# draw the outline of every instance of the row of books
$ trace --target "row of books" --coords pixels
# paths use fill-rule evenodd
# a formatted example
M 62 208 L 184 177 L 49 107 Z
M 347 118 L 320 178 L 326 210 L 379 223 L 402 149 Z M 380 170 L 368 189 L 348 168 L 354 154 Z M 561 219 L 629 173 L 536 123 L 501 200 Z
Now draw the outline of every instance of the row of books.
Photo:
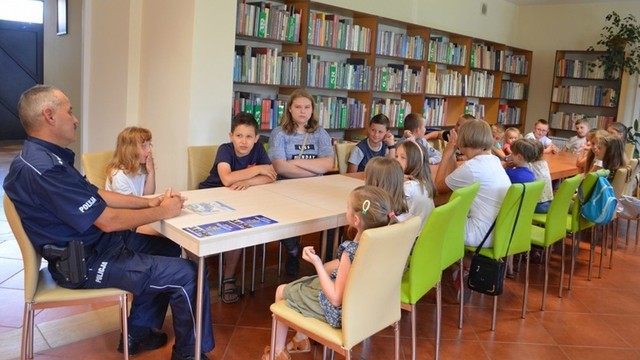
M 467 46 L 447 41 L 443 36 L 431 36 L 429 43 L 429 52 L 428 61 L 462 66 L 466 65 Z
M 485 105 L 472 101 L 467 101 L 465 107 L 464 112 L 465 114 L 469 114 L 473 116 L 478 120 L 485 120 Z
M 447 98 L 435 98 L 427 97 L 424 102 L 423 111 L 423 115 L 427 126 L 443 126 L 446 124 L 447 104 Z
M 322 61 L 319 55 L 307 55 L 308 60 L 307 69 L 307 86 L 331 89 L 362 90 L 369 90 L 371 85 L 369 85 L 371 70 L 364 59 L 347 59 L 346 62 Z
M 256 47 L 237 45 L 235 49 L 233 78 L 234 82 L 241 82 L 265 84 L 297 86 L 301 85 L 301 80 L 302 60 L 296 52 L 287 52 L 279 53 L 278 48 Z
M 556 76 L 563 77 L 590 79 L 609 79 L 605 76 L 604 67 L 601 60 L 596 60 L 559 59 L 556 65 Z M 619 71 L 613 75 L 613 79 L 619 78 Z
M 372 116 L 379 114 L 385 114 L 390 119 L 391 127 L 402 128 L 404 127 L 404 117 L 412 112 L 412 108 L 410 103 L 402 99 L 388 99 L 375 99 L 371 106 L 371 112 Z
M 311 12 L 308 27 L 308 44 L 317 46 L 321 46 L 360 52 L 370 52 L 371 36 L 371 29 L 357 25 L 353 25 L 351 19 L 342 17 L 336 14 L 327 14 L 320 12 Z
M 617 95 L 615 89 L 599 86 L 559 86 L 554 88 L 552 94 L 552 102 L 605 107 L 616 107 Z
M 374 91 L 404 92 L 407 93 L 420 93 L 423 91 L 424 83 L 424 67 L 420 66 L 411 66 L 404 64 L 389 64 L 386 66 L 376 66 L 374 71 L 373 80 L 373 87 Z
M 498 50 L 493 46 L 480 43 L 473 43 L 471 47 L 470 58 L 470 66 L 473 68 L 477 68 L 496 71 L 497 70 L 514 74 L 525 75 L 528 73 L 528 61 L 524 55 L 516 55 L 508 53 L 506 50 Z
M 528 74 L 528 61 L 524 55 L 510 55 L 506 54 L 502 62 L 501 71 L 510 73 L 515 74 L 524 75 Z
M 425 56 L 425 40 L 419 36 L 411 36 L 404 34 L 392 32 L 393 31 L 378 30 L 378 36 L 376 42 L 376 53 L 380 55 L 392 56 L 418 60 L 424 60 Z
M 606 129 L 609 124 L 615 121 L 615 116 L 588 115 L 579 113 L 556 112 L 551 115 L 550 122 L 550 128 L 569 130 L 575 130 L 575 122 L 580 119 L 586 120 L 592 129 Z
M 431 66 L 427 69 L 426 82 L 426 93 L 433 94 L 455 96 L 459 96 L 464 95 L 464 87 L 467 81 L 467 75 L 454 70 L 446 69 L 439 69 L 435 66 Z
M 336 129 L 365 128 L 366 105 L 363 103 L 353 98 L 330 96 L 313 96 L 316 105 L 316 109 L 320 126 L 326 129 Z
M 493 97 L 493 91 L 494 87 L 495 75 L 487 72 L 488 71 L 471 71 L 469 78 L 468 87 L 465 87 L 465 94 L 463 94 L 467 96 L 484 97 Z
M 289 4 L 278 5 L 267 2 L 246 3 L 245 1 L 240 1 L 238 5 L 236 16 L 236 33 L 238 34 L 291 42 L 300 42 L 300 28 L 302 13 L 301 9 Z
M 283 115 L 287 100 L 281 97 L 278 99 L 274 99 L 257 94 L 244 92 L 234 92 L 232 113 L 235 115 L 240 112 L 247 112 L 253 114 L 257 121 L 260 129 L 268 130 L 277 127 L 280 119 Z
M 520 121 L 521 117 L 521 107 L 511 107 L 506 104 L 500 104 L 498 110 L 498 116 L 497 123 L 505 125 L 518 125 L 522 123 Z
M 510 81 L 503 81 L 501 88 L 501 93 L 500 97 L 505 99 L 520 100 L 525 99 L 526 88 L 526 84 Z

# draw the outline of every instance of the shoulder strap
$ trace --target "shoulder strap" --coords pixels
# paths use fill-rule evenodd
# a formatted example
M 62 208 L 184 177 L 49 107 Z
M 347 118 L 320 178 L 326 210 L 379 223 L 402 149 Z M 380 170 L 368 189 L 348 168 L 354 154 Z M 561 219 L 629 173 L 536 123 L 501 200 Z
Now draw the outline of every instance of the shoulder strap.
M 522 194 L 520 198 L 518 209 L 516 215 L 512 229 L 507 249 L 507 254 L 509 249 L 517 223 L 524 198 L 526 189 L 526 184 L 522 183 L 523 187 Z M 486 241 L 489 235 L 493 230 L 496 224 L 496 218 L 484 237 L 482 241 L 475 250 L 475 254 L 479 254 L 482 247 Z
M 519 216 L 523 202 L 525 196 L 526 190 L 526 185 L 527 184 L 523 183 L 523 189 L 518 208 L 512 229 L 506 253 L 505 255 L 509 253 L 509 250 L 510 246 L 517 224 Z

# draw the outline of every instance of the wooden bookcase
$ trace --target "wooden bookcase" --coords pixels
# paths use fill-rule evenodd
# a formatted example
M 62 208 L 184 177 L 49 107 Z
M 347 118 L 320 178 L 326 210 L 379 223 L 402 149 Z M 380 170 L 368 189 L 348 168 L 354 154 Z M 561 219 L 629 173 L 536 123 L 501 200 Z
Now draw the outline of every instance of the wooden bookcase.
M 620 74 L 614 74 L 610 77 L 605 76 L 603 67 L 599 67 L 598 56 L 603 52 L 591 51 L 581 51 L 557 50 L 556 55 L 549 114 L 550 128 L 556 136 L 566 137 L 573 135 L 575 120 L 585 117 L 589 122 L 591 128 L 605 129 L 608 123 L 616 120 L 618 109 L 618 98 L 621 88 L 621 78 Z
M 381 111 L 391 118 L 393 128 L 403 128 L 403 117 L 411 111 L 424 114 L 428 127 L 452 127 L 462 113 L 472 113 L 490 123 L 499 123 L 524 128 L 532 52 L 493 42 L 305 0 L 249 3 L 239 0 L 237 13 L 236 62 L 234 69 L 234 111 L 252 111 L 260 117 L 261 129 L 266 130 L 276 127 L 288 95 L 296 88 L 305 87 L 315 98 L 321 125 L 329 130 L 343 131 L 347 139 L 354 133 L 363 133 L 370 118 Z M 281 19 L 293 19 L 295 27 L 299 27 L 299 37 L 290 36 L 290 23 Z M 261 75 L 248 78 L 244 73 Z

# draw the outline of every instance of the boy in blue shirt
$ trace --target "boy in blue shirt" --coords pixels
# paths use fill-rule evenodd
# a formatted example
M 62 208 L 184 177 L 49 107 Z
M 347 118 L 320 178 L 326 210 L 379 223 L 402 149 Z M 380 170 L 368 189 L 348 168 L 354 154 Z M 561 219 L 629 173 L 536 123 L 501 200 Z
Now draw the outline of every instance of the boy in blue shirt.
M 394 159 L 395 155 L 394 136 L 389 132 L 390 124 L 389 118 L 383 114 L 378 114 L 371 118 L 367 132 L 368 132 L 367 138 L 359 142 L 352 150 L 348 160 L 348 165 L 347 172 L 362 172 L 370 159 L 376 156 L 388 156 Z
M 252 114 L 241 112 L 233 117 L 229 137 L 231 142 L 220 145 L 212 168 L 209 177 L 199 185 L 200 189 L 225 186 L 233 190 L 244 190 L 253 185 L 269 183 L 275 181 L 277 176 L 266 151 L 259 141 L 257 122 Z M 239 301 L 239 296 L 236 286 L 235 272 L 243 249 L 237 249 L 225 253 L 225 263 L 223 271 L 223 291 L 221 298 L 224 303 L 233 303 Z

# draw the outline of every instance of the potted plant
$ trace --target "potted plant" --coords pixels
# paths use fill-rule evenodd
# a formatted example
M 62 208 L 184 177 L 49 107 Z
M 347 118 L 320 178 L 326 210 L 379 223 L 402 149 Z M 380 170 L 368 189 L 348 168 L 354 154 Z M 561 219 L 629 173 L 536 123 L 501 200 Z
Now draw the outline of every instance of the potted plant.
M 626 137 L 627 137 L 626 141 L 634 145 L 634 150 L 633 157 L 636 158 L 639 156 L 640 140 L 640 129 L 639 120 L 635 119 L 632 126 L 627 127 Z
M 598 57 L 604 67 L 605 76 L 611 78 L 618 78 L 624 70 L 631 75 L 635 73 L 640 73 L 640 28 L 635 17 L 630 14 L 622 18 L 614 10 L 610 14 L 606 15 L 607 24 L 603 27 L 600 40 L 596 43 L 598 47 L 605 47 L 605 53 Z M 596 49 L 592 46 L 587 49 L 592 52 Z

